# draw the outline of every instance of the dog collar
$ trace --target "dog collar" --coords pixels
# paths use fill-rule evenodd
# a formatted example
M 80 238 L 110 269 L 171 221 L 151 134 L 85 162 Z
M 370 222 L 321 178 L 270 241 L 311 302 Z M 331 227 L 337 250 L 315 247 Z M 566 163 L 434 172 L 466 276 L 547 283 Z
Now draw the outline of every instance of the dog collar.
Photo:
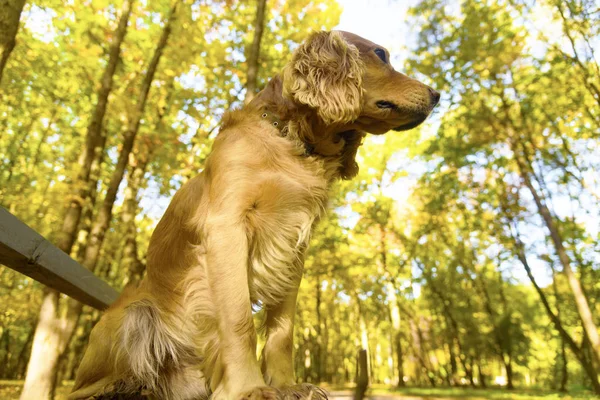
M 273 127 L 279 131 L 279 135 L 284 138 L 288 136 L 288 132 L 287 127 L 281 119 L 275 114 L 263 109 L 261 112 L 261 117 L 269 122 Z M 304 156 L 310 156 L 314 154 L 314 145 L 302 141 L 305 152 Z
M 284 125 L 281 120 L 276 115 L 265 110 L 263 110 L 261 116 L 264 120 L 265 119 L 270 122 L 270 124 L 280 132 L 280 136 L 284 137 L 287 136 L 287 132 L 284 132 Z

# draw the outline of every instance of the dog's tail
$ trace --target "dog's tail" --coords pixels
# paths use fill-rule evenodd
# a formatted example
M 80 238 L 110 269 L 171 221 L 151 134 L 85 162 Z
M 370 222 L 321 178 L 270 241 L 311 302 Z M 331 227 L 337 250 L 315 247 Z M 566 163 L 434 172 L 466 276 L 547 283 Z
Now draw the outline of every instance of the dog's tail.
M 124 294 L 103 316 L 91 332 L 89 344 L 78 371 L 75 385 L 69 399 L 85 399 L 96 396 L 133 395 L 149 392 L 161 399 L 204 398 L 199 394 L 206 393 L 203 376 L 197 368 L 199 361 L 192 343 L 193 335 L 189 330 L 189 322 L 185 321 L 183 313 L 164 312 L 156 303 L 158 302 L 145 293 L 136 291 Z
M 194 347 L 186 328 L 184 320 L 174 317 L 169 313 L 162 312 L 152 299 L 142 298 L 131 303 L 125 309 L 122 323 L 119 328 L 115 352 L 116 356 L 117 367 L 130 369 L 122 372 L 131 374 L 134 380 L 142 384 L 147 389 L 153 390 L 157 388 L 158 382 L 162 374 L 167 370 L 176 370 L 193 361 L 195 356 Z

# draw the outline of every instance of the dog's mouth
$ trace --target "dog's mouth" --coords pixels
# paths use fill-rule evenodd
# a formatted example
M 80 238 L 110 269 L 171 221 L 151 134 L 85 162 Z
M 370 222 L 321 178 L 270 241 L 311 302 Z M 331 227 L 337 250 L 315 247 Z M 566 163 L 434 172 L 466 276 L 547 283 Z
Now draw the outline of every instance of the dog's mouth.
M 422 123 L 427 118 L 427 114 L 423 115 L 421 115 L 416 119 L 413 121 L 399 126 L 395 128 L 392 129 L 395 131 L 404 131 L 412 129 L 416 127 Z
M 400 109 L 395 103 L 388 101 L 381 100 L 376 102 L 376 106 L 381 109 L 389 109 L 397 111 L 401 110 Z
M 409 122 L 393 128 L 394 131 L 403 131 L 412 129 L 421 124 L 427 117 L 429 113 L 419 113 L 411 112 L 413 120 Z M 392 102 L 383 100 L 381 100 L 376 102 L 376 106 L 380 109 L 384 109 L 391 110 L 398 112 L 405 112 L 399 106 Z

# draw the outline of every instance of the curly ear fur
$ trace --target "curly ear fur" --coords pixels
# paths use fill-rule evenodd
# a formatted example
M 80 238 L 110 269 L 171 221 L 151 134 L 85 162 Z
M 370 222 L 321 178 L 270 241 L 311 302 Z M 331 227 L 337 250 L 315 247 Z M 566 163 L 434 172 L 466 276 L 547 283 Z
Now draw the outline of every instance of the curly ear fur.
M 287 97 L 315 109 L 319 117 L 327 124 L 350 122 L 357 118 L 360 112 L 362 99 L 362 72 L 363 68 L 358 49 L 354 46 L 347 43 L 339 32 L 315 32 L 294 52 L 291 62 L 284 67 L 283 74 L 283 93 Z

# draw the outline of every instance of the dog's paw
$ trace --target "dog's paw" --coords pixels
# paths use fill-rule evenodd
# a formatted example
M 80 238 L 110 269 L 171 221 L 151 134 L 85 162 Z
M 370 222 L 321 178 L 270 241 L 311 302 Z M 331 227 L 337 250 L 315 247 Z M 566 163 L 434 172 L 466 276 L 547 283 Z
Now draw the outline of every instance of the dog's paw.
M 269 387 L 257 387 L 245 393 L 237 399 L 240 400 L 279 400 L 278 392 L 274 389 Z
M 306 383 L 301 384 L 289 386 L 284 387 L 279 390 L 279 400 L 327 400 L 328 398 L 326 391 L 316 386 Z

